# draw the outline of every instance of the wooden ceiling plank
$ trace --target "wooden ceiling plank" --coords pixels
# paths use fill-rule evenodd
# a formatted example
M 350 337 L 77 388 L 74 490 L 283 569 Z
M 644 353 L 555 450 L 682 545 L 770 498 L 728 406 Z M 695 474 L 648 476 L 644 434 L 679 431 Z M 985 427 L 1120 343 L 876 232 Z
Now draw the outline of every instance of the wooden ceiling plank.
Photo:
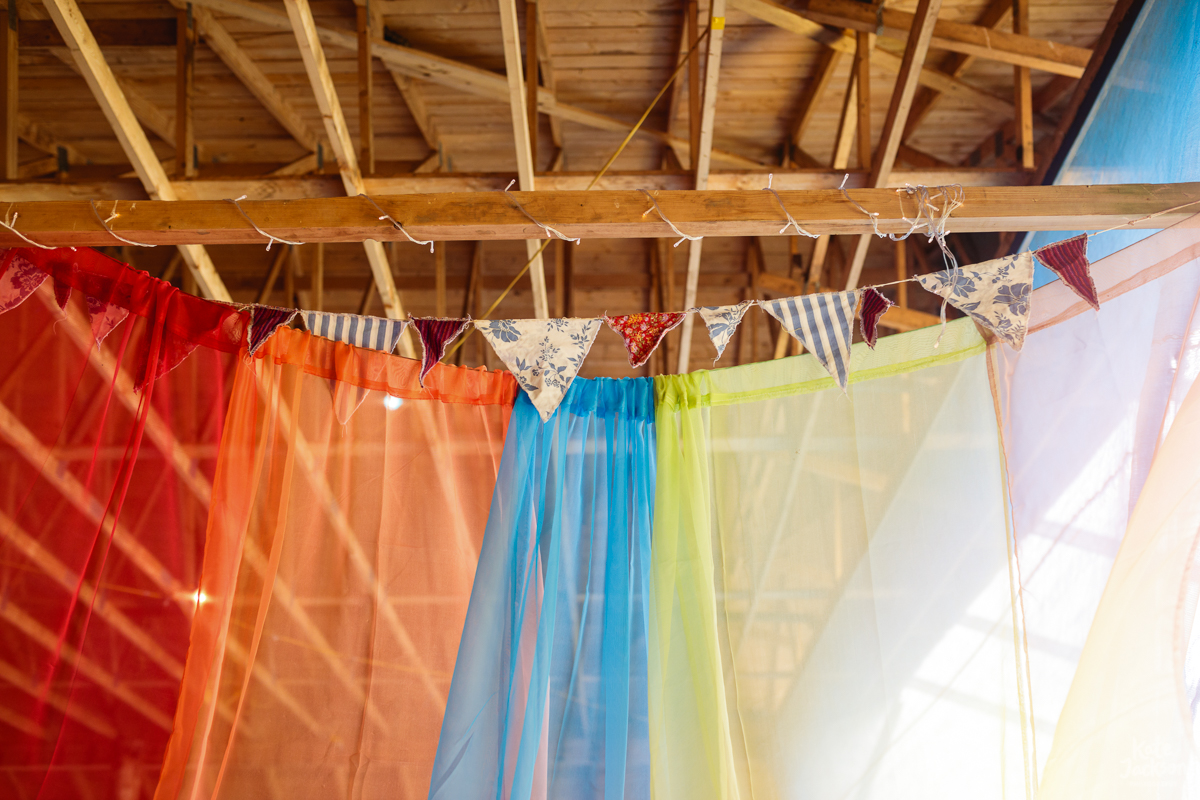
M 942 0 L 919 0 L 908 37 L 902 66 L 898 75 L 867 185 L 873 188 L 885 186 L 892 172 L 909 112 L 918 86 L 918 81 L 933 35 Z M 863 233 L 856 242 L 850 260 L 846 289 L 856 289 L 873 233 Z
M 698 192 L 707 190 L 711 168 L 719 80 L 726 19 L 726 0 L 711 0 L 703 97 L 701 106 L 699 147 L 692 161 L 695 174 L 695 188 Z M 692 308 L 696 304 L 703 240 L 689 240 L 689 254 L 684 295 L 684 309 Z M 687 314 L 682 325 L 676 370 L 680 374 L 688 371 L 695 315 Z
M 910 138 L 926 117 L 935 107 L 944 95 L 941 91 L 927 85 L 918 93 L 910 112 L 904 135 L 905 142 Z M 988 5 L 976 20 L 975 24 L 990 29 L 998 27 L 1007 17 L 1012 7 L 1013 0 L 990 0 Z M 960 78 L 976 60 L 974 56 L 962 53 L 949 53 L 936 70 L 953 78 Z
M 383 41 L 374 41 L 373 54 L 393 69 L 411 78 L 427 81 L 505 103 L 511 102 L 505 76 L 412 48 Z M 538 95 L 540 112 L 591 128 L 625 134 L 633 127 L 629 123 L 573 105 L 558 102 L 549 89 L 541 88 Z M 273 8 L 247 0 L 199 0 L 193 4 L 281 30 L 292 30 L 288 18 Z M 351 51 L 357 50 L 356 38 L 352 33 L 319 26 L 314 27 L 322 44 Z M 711 157 L 725 164 L 748 167 L 762 167 L 761 163 L 749 158 L 714 148 Z M 657 139 L 676 149 L 688 150 L 687 141 L 663 131 L 643 127 L 638 132 Z
M 6 21 L 0 34 L 0 133 L 3 137 L 3 179 L 16 180 L 20 178 L 18 145 L 19 133 L 19 80 L 18 19 L 16 2 L 9 0 L 4 16 Z
M 308 0 L 285 0 L 287 15 L 301 53 L 305 68 L 324 122 L 326 135 L 337 162 L 345 191 L 351 197 L 366 193 L 366 188 L 342 109 L 324 53 L 322 45 Z M 389 319 L 403 318 L 405 314 L 388 259 L 381 243 L 375 239 L 364 239 L 363 244 L 375 283 Z M 416 352 L 412 337 L 407 330 L 402 333 L 400 343 L 401 351 L 406 357 L 415 358 Z M 355 201 L 365 206 L 369 205 L 360 200 Z
M 535 191 L 535 167 L 530 122 L 525 101 L 525 77 L 523 73 L 519 24 L 515 0 L 500 0 L 500 17 L 505 59 L 507 83 L 517 161 L 518 187 L 524 192 Z M 542 255 L 539 251 L 540 243 L 533 238 L 528 238 L 526 242 L 527 253 L 530 259 L 529 274 L 532 286 L 534 312 L 537 318 L 544 319 L 549 317 L 548 297 Z M 536 81 L 535 76 L 527 76 L 532 84 Z
M 1098 229 L 1117 225 L 1200 200 L 1200 184 L 964 187 L 964 203 L 947 222 L 949 232 Z M 438 240 L 524 240 L 540 231 L 506 197 L 495 191 L 379 196 L 377 203 L 416 237 Z M 639 191 L 542 191 L 514 195 L 529 213 L 569 235 L 593 238 L 672 237 L 671 230 L 655 215 L 645 215 L 647 200 Z M 242 208 L 263 228 L 285 238 L 306 237 L 308 242 L 377 240 L 406 241 L 401 233 L 378 219 L 379 212 L 359 198 L 242 201 Z M 228 201 L 139 201 L 122 211 L 123 228 L 139 240 L 166 245 L 199 240 L 216 244 L 261 244 L 261 238 Z M 710 236 L 778 236 L 782 216 L 775 198 L 758 188 L 738 191 L 660 191 L 655 195 L 665 215 L 688 234 Z M 22 233 L 48 245 L 103 245 L 110 241 L 85 200 L 57 202 L 14 202 L 11 209 L 20 213 Z M 799 220 L 814 233 L 855 234 L 872 231 L 872 222 L 836 189 L 798 191 L 782 189 L 778 192 L 787 208 L 803 212 Z M 880 231 L 896 233 L 909 230 L 892 188 L 856 189 L 853 197 L 870 212 L 877 212 Z M 1195 210 L 1183 209 L 1136 225 L 1142 228 L 1163 228 L 1189 217 Z M 9 231 L 1 233 L 0 246 L 20 246 L 20 240 Z M 927 177 L 921 183 L 937 185 L 938 180 Z
M 94 39 L 75 0 L 44 0 L 44 4 L 70 51 L 76 65 L 84 77 L 148 194 L 153 198 L 168 201 L 176 200 L 176 193 L 152 148 L 127 99 Z M 180 251 L 204 295 L 212 299 L 230 302 L 231 298 L 204 247 L 196 244 L 180 245 Z
M 930 41 L 932 47 L 1077 78 L 1081 76 L 1092 53 L 1088 49 L 991 29 L 980 25 L 938 20 Z M 815 22 L 869 32 L 877 31 L 881 20 L 883 25 L 879 35 L 895 39 L 907 39 L 917 17 L 913 13 L 884 8 L 878 17 L 873 6 L 849 0 L 804 0 L 797 9 L 802 15 Z

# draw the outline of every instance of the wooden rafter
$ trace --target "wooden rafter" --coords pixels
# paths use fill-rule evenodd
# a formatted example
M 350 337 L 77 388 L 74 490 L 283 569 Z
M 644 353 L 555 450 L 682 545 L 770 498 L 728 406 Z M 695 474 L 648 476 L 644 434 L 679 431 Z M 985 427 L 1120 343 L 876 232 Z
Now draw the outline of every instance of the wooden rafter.
M 372 46 L 373 54 L 391 68 L 413 78 L 446 86 L 471 94 L 507 103 L 511 101 L 507 80 L 505 76 L 415 49 L 384 41 L 375 41 Z M 595 129 L 625 134 L 633 128 L 630 123 L 576 106 L 558 102 L 548 89 L 541 88 L 538 95 L 539 112 Z M 288 18 L 273 8 L 247 0 L 200 0 L 194 4 L 281 30 L 292 30 Z M 357 39 L 353 33 L 314 25 L 315 36 L 323 44 L 351 51 L 357 50 Z M 715 148 L 711 157 L 725 164 L 743 167 L 762 167 L 759 161 Z M 637 133 L 652 137 L 673 147 L 687 149 L 687 140 L 644 126 Z
M 177 10 L 177 43 L 175 123 L 175 178 L 191 178 L 196 176 L 196 163 L 194 125 L 195 52 L 197 39 L 193 8 Z
M 366 192 L 354 147 L 324 54 L 313 15 L 307 0 L 285 0 L 285 8 L 302 55 L 306 71 L 324 121 L 327 136 L 336 159 L 346 193 L 355 196 Z M 364 239 L 363 244 L 375 283 L 389 318 L 401 318 L 405 315 L 388 259 L 381 243 L 374 239 Z M 415 357 L 416 351 L 410 334 L 405 330 L 400 339 L 401 352 L 408 357 Z
M 3 163 L 2 172 L 5 180 L 15 180 L 20 177 L 18 155 L 19 121 L 19 107 L 18 18 L 15 0 L 8 0 L 7 7 L 3 13 L 3 26 L 0 30 L 0 135 L 4 138 L 0 144 L 3 148 Z
M 895 85 L 879 143 L 873 159 L 868 185 L 873 188 L 885 186 L 892 172 L 920 75 L 933 34 L 942 0 L 919 0 L 908 36 L 903 62 Z M 864 233 L 859 236 L 851 256 L 846 287 L 850 289 L 856 288 L 866 256 L 872 234 Z
M 964 187 L 964 203 L 946 223 L 949 232 L 1093 229 L 1125 224 L 1200 199 L 1200 183 L 1129 185 Z M 415 237 L 437 240 L 524 240 L 539 230 L 506 198 L 495 191 L 377 197 L 376 202 Z M 596 238 L 672 237 L 671 229 L 654 214 L 644 214 L 649 205 L 640 191 L 541 191 L 514 195 L 529 213 L 569 235 Z M 306 236 L 309 242 L 359 241 L 368 237 L 389 241 L 406 241 L 403 234 L 378 220 L 379 212 L 361 198 L 341 198 L 281 201 L 242 201 L 242 207 L 262 227 L 284 237 Z M 779 236 L 782 214 L 774 197 L 758 188 L 744 191 L 661 191 L 655 194 L 662 211 L 686 233 L 708 236 Z M 199 239 L 222 244 L 261 244 L 262 239 L 229 202 L 219 201 L 140 202 L 121 209 L 123 230 L 140 239 L 161 245 Z M 22 233 L 51 245 L 104 245 L 106 235 L 85 201 L 14 203 L 11 209 L 20 213 Z M 872 231 L 871 221 L 835 189 L 804 191 L 780 190 L 779 195 L 790 210 L 804 209 L 799 221 L 815 233 L 854 234 Z M 877 212 L 880 231 L 902 233 L 910 228 L 891 188 L 853 190 L 853 197 L 870 212 Z M 1134 226 L 1158 229 L 1188 218 L 1192 212 L 1184 208 Z M 22 245 L 11 232 L 0 232 L 0 246 Z
M 726 5 L 725 0 L 712 0 L 710 8 L 710 32 L 708 38 L 703 97 L 700 118 L 700 135 L 698 151 L 694 154 L 695 190 L 700 191 L 707 190 L 711 166 L 719 79 L 724 37 Z M 690 246 L 684 296 L 684 309 L 691 308 L 696 305 L 703 240 L 689 241 Z M 687 372 L 688 368 L 694 323 L 694 315 L 688 313 L 681 327 L 680 342 L 676 372 L 681 373 Z
M 75 0 L 45 0 L 45 6 L 68 47 L 75 62 L 104 113 L 149 195 L 153 198 L 165 201 L 175 200 L 177 196 L 174 189 L 89 29 Z M 215 300 L 232 301 L 205 248 L 196 244 L 180 245 L 180 252 L 205 295 Z
M 1023 168 L 1032 170 L 1035 165 L 1031 72 L 1028 66 L 1019 65 L 1014 67 L 1014 90 L 1015 124 L 1017 135 L 1017 160 Z M 1029 32 L 1029 0 L 1013 0 L 1013 33 L 1027 36 Z
M 802 148 L 802 139 L 818 107 L 820 100 L 828 86 L 841 60 L 843 52 L 832 48 L 825 48 L 822 52 L 814 75 L 807 82 L 799 104 L 799 110 L 790 128 L 789 139 L 793 146 Z
M 518 19 L 515 0 L 500 0 L 500 14 L 509 98 L 516 152 L 518 184 L 522 192 L 532 192 L 535 188 L 535 168 L 530 121 L 527 108 Z M 536 317 L 544 319 L 549 317 L 548 298 L 540 242 L 530 237 L 526 242 L 527 254 L 531 261 L 529 271 L 532 288 L 534 310 Z M 531 82 L 536 80 L 535 76 L 527 76 Z

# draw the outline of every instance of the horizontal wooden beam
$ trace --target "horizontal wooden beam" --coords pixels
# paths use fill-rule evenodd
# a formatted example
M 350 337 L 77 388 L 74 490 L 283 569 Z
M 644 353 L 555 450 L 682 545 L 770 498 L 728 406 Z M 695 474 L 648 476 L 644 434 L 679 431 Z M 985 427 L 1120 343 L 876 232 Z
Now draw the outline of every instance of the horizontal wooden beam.
M 332 176 L 287 176 L 281 173 L 260 178 L 202 178 L 172 184 L 180 200 L 218 200 L 245 195 L 252 200 L 291 200 L 344 196 L 342 181 Z M 139 183 L 130 179 L 69 184 L 50 180 L 0 183 L 0 202 L 39 201 L 83 199 L 108 200 L 141 200 L 148 197 Z M 379 195 L 501 191 L 515 176 L 510 173 L 453 174 L 426 173 L 387 177 L 363 178 L 367 193 L 373 197 Z M 1030 180 L 1025 172 L 1008 168 L 952 168 L 895 170 L 888 185 L 897 189 L 906 185 L 1023 186 Z M 780 190 L 836 189 L 848 173 L 847 188 L 863 188 L 866 183 L 866 171 L 807 169 L 774 173 L 773 187 Z M 602 190 L 681 190 L 693 188 L 694 178 L 686 172 L 607 173 L 594 188 Z M 723 191 L 760 190 L 768 184 L 766 172 L 712 172 L 709 177 L 709 188 Z M 545 191 L 584 191 L 594 176 L 590 173 L 549 173 L 537 175 L 537 187 Z
M 1077 78 L 1081 77 L 1091 55 L 1088 49 L 991 29 L 984 26 L 941 20 L 937 20 L 929 47 L 947 50 Z M 846 0 L 806 0 L 796 9 L 811 21 L 878 34 L 889 38 L 906 40 L 913 21 L 913 13 L 884 8 L 877 14 L 872 5 Z
M 1200 207 L 1200 183 L 1103 186 L 964 187 L 964 203 L 947 222 L 949 232 L 1091 230 L 1126 224 L 1156 230 L 1186 219 Z M 377 196 L 377 203 L 415 237 L 437 240 L 510 240 L 542 238 L 545 234 L 503 195 L 496 192 Z M 642 193 L 631 191 L 540 191 L 515 194 L 528 213 L 568 235 L 589 238 L 669 238 L 674 234 Z M 263 243 L 264 239 L 229 201 L 141 201 L 119 206 L 120 215 L 113 223 L 118 232 L 138 241 L 162 245 Z M 243 201 L 241 208 L 262 229 L 282 238 L 312 242 L 405 240 L 404 235 L 379 219 L 379 212 L 362 198 L 343 197 L 289 201 Z M 655 194 L 662 212 L 687 234 L 707 236 L 779 236 L 785 218 L 774 195 L 761 191 L 707 191 L 663 191 Z M 111 235 L 99 224 L 88 202 L 17 202 L 22 233 L 46 245 L 111 245 Z M 778 192 L 782 201 L 804 227 L 817 234 L 862 234 L 872 231 L 871 220 L 838 190 L 785 191 Z M 876 217 L 881 232 L 904 233 L 917 213 L 912 203 L 894 189 L 860 189 L 853 192 L 853 199 Z M 4 230 L 0 245 L 21 245 L 19 238 Z M 1169 210 L 1192 203 L 1192 209 Z

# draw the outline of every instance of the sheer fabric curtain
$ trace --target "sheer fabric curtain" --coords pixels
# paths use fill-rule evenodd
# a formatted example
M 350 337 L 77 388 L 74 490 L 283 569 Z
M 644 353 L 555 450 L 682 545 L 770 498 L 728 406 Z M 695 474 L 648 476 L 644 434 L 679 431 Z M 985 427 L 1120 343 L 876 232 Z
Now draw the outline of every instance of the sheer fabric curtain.
M 524 393 L 518 398 L 504 452 L 441 735 L 429 796 L 441 800 L 500 798 L 648 798 L 650 791 L 646 707 L 646 648 L 650 546 L 655 476 L 654 387 L 649 379 L 575 379 L 555 415 L 545 425 Z
M 0 263 L 0 278 L 11 288 L 15 269 L 25 270 L 25 280 L 40 287 L 0 319 L 0 795 L 31 798 L 141 797 L 154 786 L 171 729 L 194 610 L 217 449 L 243 321 L 238 310 L 197 299 L 98 253 L 82 248 L 51 251 L 10 250 Z M 130 314 L 97 347 L 88 311 L 111 303 Z M 190 352 L 185 361 L 160 376 L 152 368 L 140 391 L 133 389 L 149 362 L 167 365 Z
M 672 798 L 1025 798 L 1030 790 L 1032 757 L 1024 667 L 1020 655 L 996 415 L 988 381 L 984 343 L 969 320 L 951 322 L 936 350 L 937 327 L 883 339 L 874 353 L 856 344 L 849 397 L 842 394 L 811 355 L 725 370 L 657 378 L 659 467 L 654 534 L 649 687 L 651 759 L 656 800 Z
M 517 386 L 510 374 L 437 366 L 420 388 L 418 363 L 281 328 L 254 357 L 239 363 L 220 453 L 197 613 L 172 737 L 156 797 L 404 798 L 425 795 L 506 428 Z
M 1033 709 L 1043 797 L 1181 797 L 1195 795 L 1197 761 L 1191 732 L 1200 679 L 1191 630 L 1197 594 L 1193 547 L 1200 522 L 1192 515 L 1195 448 L 1193 428 L 1182 426 L 1200 368 L 1200 218 L 1194 218 L 1133 245 L 1093 265 L 1093 275 L 1104 305 L 1097 314 L 1058 282 L 1036 290 L 1032 303 L 1032 328 L 1020 355 L 1002 347 L 994 352 L 997 390 L 1001 403 L 1033 694 Z

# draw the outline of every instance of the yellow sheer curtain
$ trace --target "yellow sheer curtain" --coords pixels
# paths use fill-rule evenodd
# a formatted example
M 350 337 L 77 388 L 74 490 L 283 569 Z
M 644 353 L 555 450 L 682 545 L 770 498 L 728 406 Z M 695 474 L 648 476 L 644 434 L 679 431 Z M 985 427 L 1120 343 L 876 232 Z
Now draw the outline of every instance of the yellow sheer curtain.
M 1000 798 L 1029 796 L 1033 759 L 1014 599 L 1001 458 L 984 345 L 972 323 L 962 320 L 949 324 L 938 348 L 936 328 L 883 339 L 876 351 L 855 345 L 849 396 L 843 395 L 811 355 L 720 371 L 657 378 L 659 465 L 653 552 L 652 628 L 649 648 L 652 779 L 655 799 Z

